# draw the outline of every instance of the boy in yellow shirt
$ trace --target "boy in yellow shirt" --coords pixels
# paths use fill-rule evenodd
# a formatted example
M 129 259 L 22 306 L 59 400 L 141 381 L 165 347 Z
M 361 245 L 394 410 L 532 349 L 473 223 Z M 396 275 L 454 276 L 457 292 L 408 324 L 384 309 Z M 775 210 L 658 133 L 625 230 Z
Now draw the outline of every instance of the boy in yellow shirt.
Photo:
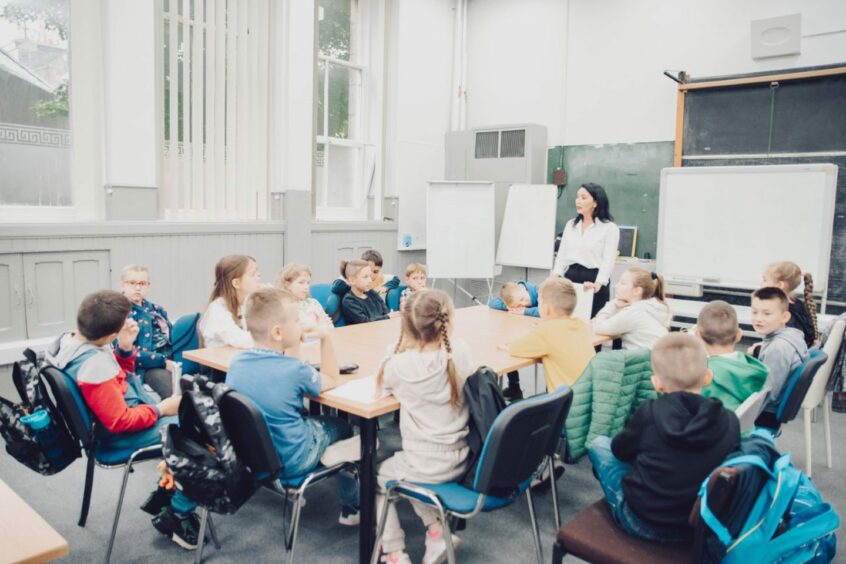
M 542 359 L 548 392 L 563 384 L 571 386 L 577 381 L 595 354 L 590 326 L 580 319 L 571 317 L 577 302 L 575 290 L 570 281 L 564 278 L 552 277 L 543 282 L 539 289 L 538 309 L 541 317 L 540 323 L 527 335 L 511 343 L 507 350 L 514 357 Z

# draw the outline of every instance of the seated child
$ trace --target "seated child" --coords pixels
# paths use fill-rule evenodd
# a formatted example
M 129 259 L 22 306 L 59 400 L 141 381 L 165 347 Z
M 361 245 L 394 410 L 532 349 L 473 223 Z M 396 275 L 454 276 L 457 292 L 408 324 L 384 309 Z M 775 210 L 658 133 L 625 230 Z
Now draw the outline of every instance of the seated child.
M 298 320 L 298 299 L 290 292 L 277 288 L 262 288 L 248 296 L 245 313 L 246 322 L 256 347 L 237 355 L 230 364 L 226 384 L 251 399 L 262 413 L 283 466 L 282 478 L 299 476 L 313 471 L 318 465 L 322 456 L 335 442 L 352 437 L 352 428 L 350 424 L 335 417 L 302 415 L 304 395 L 316 396 L 324 389 L 331 387 L 339 373 L 332 337 L 334 329 L 331 325 L 318 325 L 314 333 L 320 340 L 320 358 L 322 375 L 312 367 L 297 358 L 302 332 Z M 357 486 L 352 476 L 342 472 L 339 477 L 342 506 L 339 522 L 344 525 L 358 525 L 359 519 Z
M 711 373 L 707 366 L 707 352 L 702 342 L 689 334 L 673 333 L 658 340 L 652 350 L 653 385 L 660 395 L 657 399 L 644 402 L 626 423 L 625 427 L 613 440 L 603 436 L 597 437 L 590 446 L 589 457 L 615 519 L 620 526 L 634 536 L 658 542 L 685 542 L 693 536 L 688 520 L 702 482 L 740 443 L 739 422 L 734 413 L 724 408 L 718 399 L 702 397 L 701 389 L 710 383 Z
M 375 290 L 371 289 L 372 275 L 368 263 L 363 260 L 352 260 L 350 261 L 341 261 L 340 270 L 344 280 L 338 280 L 334 283 L 332 291 L 336 293 L 342 289 L 346 290 L 341 300 L 340 309 L 345 322 L 350 325 L 386 319 L 390 317 L 390 311 L 386 303 Z
M 498 296 L 491 299 L 488 304 L 491 308 L 508 312 L 518 315 L 526 315 L 539 317 L 538 307 L 538 286 L 525 281 L 519 281 L 515 283 L 510 282 L 503 285 Z M 508 385 L 504 392 L 506 399 L 513 401 L 523 398 L 518 371 L 512 371 L 507 374 L 508 380 Z
M 406 301 L 411 294 L 416 291 L 421 290 L 426 288 L 427 276 L 427 270 L 426 265 L 418 263 L 411 263 L 406 267 L 405 272 L 406 287 L 402 292 L 400 296 L 400 312 Z
M 819 331 L 817 325 L 817 318 L 816 305 L 813 298 L 813 280 L 811 274 L 803 272 L 794 262 L 782 261 L 768 265 L 762 277 L 762 287 L 775 287 L 781 289 L 788 297 L 791 317 L 787 326 L 799 329 L 803 333 L 806 345 L 811 348 L 819 340 Z M 795 297 L 794 292 L 801 282 L 803 285 L 804 299 Z
M 137 352 L 134 372 L 162 398 L 172 395 L 173 387 L 171 374 L 173 370 L 171 334 L 172 326 L 164 308 L 146 300 L 150 287 L 149 269 L 141 265 L 128 265 L 121 272 L 121 292 L 131 303 L 132 310 L 130 316 L 137 323 L 139 331 L 134 344 Z
M 714 397 L 720 400 L 726 409 L 734 411 L 752 394 L 760 390 L 765 384 L 768 374 L 768 369 L 761 361 L 744 352 L 735 350 L 735 345 L 743 338 L 738 324 L 735 309 L 725 301 L 716 300 L 707 304 L 701 311 L 697 320 L 696 335 L 703 340 L 709 355 L 708 364 L 713 374 L 712 383 L 703 388 L 702 393 L 703 397 Z
M 362 254 L 361 260 L 366 261 L 369 265 L 372 276 L 370 290 L 375 290 L 380 297 L 384 300 L 389 290 L 398 287 L 400 282 L 398 277 L 386 274 L 382 272 L 383 262 L 383 257 L 377 250 L 369 249 Z
M 299 321 L 305 337 L 310 338 L 318 325 L 332 325 L 332 321 L 318 301 L 310 297 L 309 287 L 311 280 L 311 270 L 307 266 L 296 264 L 289 264 L 282 269 L 277 278 L 276 286 L 289 291 L 297 298 Z
M 508 353 L 516 357 L 542 359 L 548 391 L 552 391 L 562 384 L 573 386 L 595 354 L 590 327 L 582 320 L 571 316 L 576 304 L 577 297 L 572 283 L 564 278 L 552 277 L 542 283 L 539 290 L 539 303 L 538 308 L 542 320 L 538 326 L 525 336 L 511 343 Z
M 242 317 L 243 305 L 248 295 L 260 287 L 261 277 L 255 261 L 252 257 L 241 255 L 229 255 L 220 259 L 215 267 L 215 281 L 208 307 L 197 324 L 203 339 L 204 346 L 209 348 L 214 347 L 231 346 L 239 348 L 249 348 L 253 346 L 252 337 L 245 327 Z
M 491 299 L 488 304 L 491 308 L 510 312 L 519 315 L 526 315 L 535 317 L 539 317 L 538 304 L 538 286 L 522 280 L 515 283 L 511 282 L 504 284 L 499 293 L 499 297 Z
M 613 299 L 597 313 L 592 322 L 594 334 L 621 337 L 623 349 L 651 348 L 656 341 L 667 334 L 672 318 L 671 312 L 664 300 L 664 286 L 663 277 L 647 270 L 635 267 L 626 271 L 614 287 L 615 293 Z
M 463 387 L 466 380 L 476 368 L 471 359 L 469 347 L 464 342 L 451 339 L 454 314 L 452 300 L 441 290 L 426 289 L 412 293 L 402 314 L 402 326 L 399 339 L 377 375 L 377 386 L 391 390 L 401 406 L 399 425 L 403 448 L 379 466 L 377 479 L 382 493 L 377 494 L 377 515 L 381 515 L 381 508 L 385 501 L 384 488 L 391 479 L 425 483 L 439 483 L 457 480 L 464 474 L 469 451 L 467 443 L 469 411 L 463 397 Z M 444 562 L 446 547 L 436 509 L 424 503 L 412 502 L 412 507 L 427 528 L 425 540 L 426 551 L 422 563 Z M 405 537 L 393 503 L 387 514 L 382 544 L 383 562 L 394 564 L 411 562 L 405 550 Z M 453 543 L 457 547 L 461 541 L 453 534 Z
M 77 315 L 77 332 L 62 334 L 47 353 L 47 362 L 64 372 L 77 383 L 83 399 L 98 423 L 96 429 L 98 440 L 105 448 L 131 451 L 161 443 L 160 430 L 169 424 L 178 422 L 176 416 L 181 396 L 173 396 L 156 403 L 133 372 L 136 360 L 135 342 L 138 331 L 138 324 L 129 318 L 131 305 L 128 299 L 120 293 L 109 290 L 102 290 L 86 296 L 80 305 Z M 199 534 L 199 519 L 194 512 L 195 504 L 177 490 L 171 496 L 160 491 L 152 494 L 141 508 L 154 515 L 152 522 L 157 529 L 183 548 L 190 549 L 196 548 Z M 111 344 L 116 341 L 117 349 Z
M 786 326 L 790 318 L 788 298 L 782 290 L 770 286 L 757 289 L 752 295 L 751 306 L 752 325 L 757 333 L 764 336 L 756 357 L 767 366 L 769 373 L 766 384 L 771 388 L 764 406 L 760 426 L 777 426 L 775 415 L 788 379 L 795 369 L 808 359 L 809 354 L 802 331 Z M 751 353 L 757 345 L 753 345 L 750 349 Z

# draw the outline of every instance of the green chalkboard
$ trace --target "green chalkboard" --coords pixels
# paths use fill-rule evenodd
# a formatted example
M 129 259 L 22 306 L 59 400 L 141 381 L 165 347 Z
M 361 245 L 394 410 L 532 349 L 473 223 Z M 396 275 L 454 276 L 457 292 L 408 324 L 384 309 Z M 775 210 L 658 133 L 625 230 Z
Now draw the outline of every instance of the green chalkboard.
M 638 226 L 637 249 L 635 254 L 642 259 L 647 252 L 654 259 L 656 255 L 660 172 L 663 168 L 673 166 L 674 141 L 622 144 L 556 146 L 548 150 L 548 180 L 551 184 L 553 172 L 560 167 L 567 172 L 567 184 L 558 201 L 556 232 L 561 233 L 567 220 L 575 216 L 575 194 L 581 184 L 591 182 L 601 184 L 608 193 L 611 211 L 618 225 Z

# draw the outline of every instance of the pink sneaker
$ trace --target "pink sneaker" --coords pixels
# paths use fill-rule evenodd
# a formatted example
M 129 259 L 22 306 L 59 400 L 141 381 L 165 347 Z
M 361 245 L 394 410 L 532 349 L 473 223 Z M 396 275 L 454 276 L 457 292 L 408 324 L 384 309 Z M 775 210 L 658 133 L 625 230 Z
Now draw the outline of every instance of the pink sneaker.
M 412 564 L 409 556 L 406 552 L 402 552 L 399 554 L 389 554 L 381 556 L 381 562 L 388 564 Z
M 433 534 L 427 531 L 425 541 L 426 551 L 421 561 L 421 564 L 441 564 L 447 560 L 447 549 L 446 542 L 441 531 Z M 457 550 L 461 543 L 460 538 L 453 534 L 451 537 L 454 550 Z

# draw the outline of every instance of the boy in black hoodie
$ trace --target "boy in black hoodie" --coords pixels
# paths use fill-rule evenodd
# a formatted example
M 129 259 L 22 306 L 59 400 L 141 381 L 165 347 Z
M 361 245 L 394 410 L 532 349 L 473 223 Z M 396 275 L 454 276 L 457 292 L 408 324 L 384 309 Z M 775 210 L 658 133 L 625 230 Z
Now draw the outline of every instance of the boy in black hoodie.
M 710 383 L 712 376 L 707 364 L 708 355 L 703 343 L 691 335 L 674 333 L 661 338 L 653 348 L 651 359 L 653 372 L 652 382 L 659 395 L 658 399 L 646 401 L 628 420 L 623 430 L 612 440 L 607 437 L 597 437 L 592 444 L 588 455 L 616 521 L 628 532 L 638 537 L 659 542 L 686 542 L 693 536 L 688 518 L 696 499 L 700 484 L 728 455 L 740 446 L 739 422 L 734 413 L 725 409 L 718 399 L 701 397 L 701 389 Z

